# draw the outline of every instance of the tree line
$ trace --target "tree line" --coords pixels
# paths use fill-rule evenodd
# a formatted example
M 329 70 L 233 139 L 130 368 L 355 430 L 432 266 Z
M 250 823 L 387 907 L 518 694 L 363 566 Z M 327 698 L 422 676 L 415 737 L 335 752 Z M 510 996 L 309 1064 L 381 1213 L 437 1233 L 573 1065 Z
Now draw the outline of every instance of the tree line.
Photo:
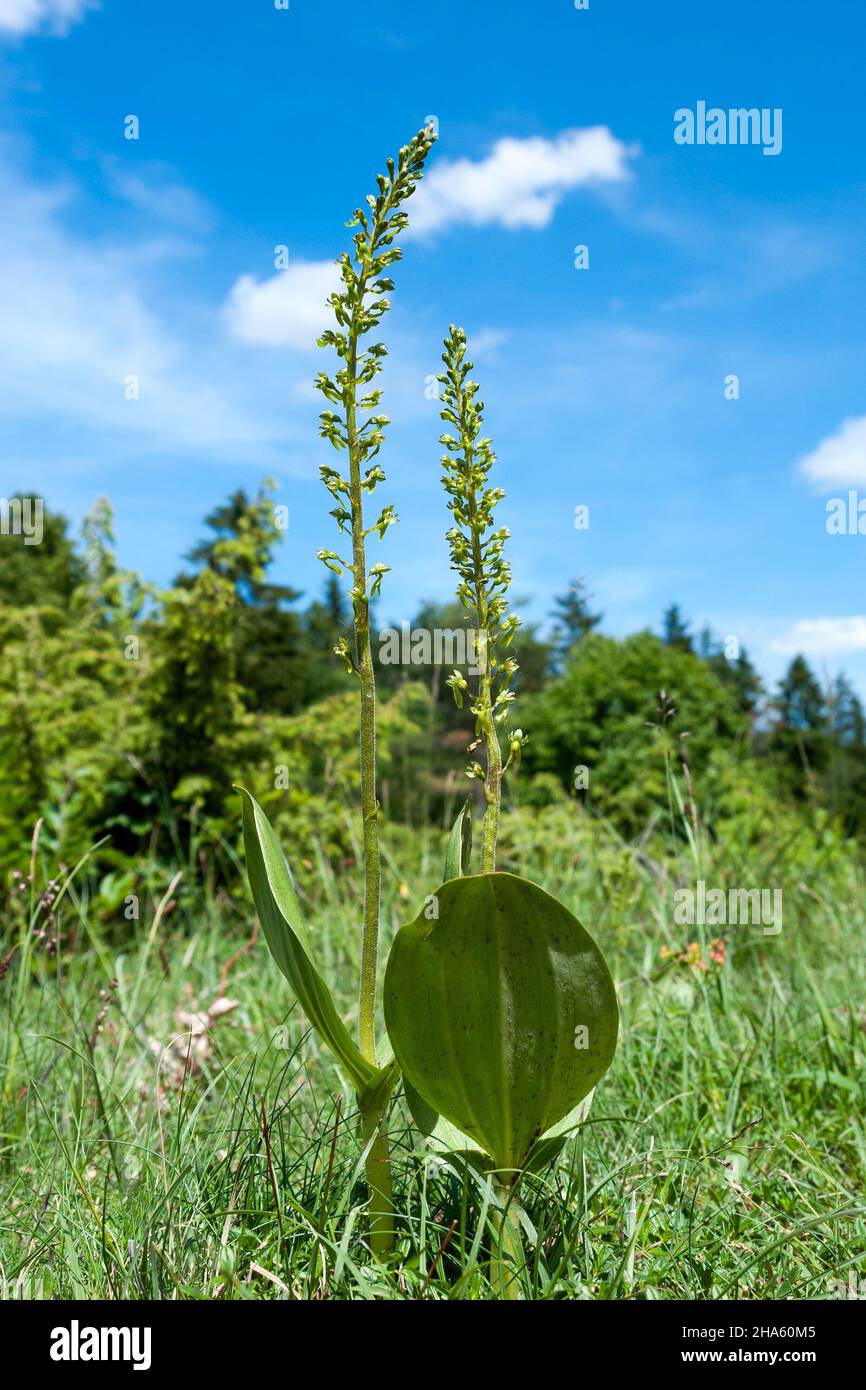
M 75 539 L 61 515 L 45 509 L 42 544 L 25 546 L 17 536 L 0 535 L 0 751 L 5 771 L 0 800 L 0 846 L 6 870 L 19 866 L 38 819 L 43 839 L 66 864 L 106 836 L 98 855 L 119 873 L 148 853 L 162 858 L 189 855 L 191 843 L 230 858 L 238 827 L 232 783 L 249 776 L 285 818 L 287 832 L 309 845 L 317 838 L 336 854 L 353 853 L 339 803 L 353 788 L 353 678 L 333 650 L 352 631 L 347 597 L 336 574 L 313 599 L 268 578 L 280 537 L 268 480 L 252 496 L 240 488 L 212 511 L 172 585 L 160 590 L 117 563 L 111 507 L 101 498 Z M 773 689 L 765 685 L 745 649 L 732 652 L 707 629 L 694 635 L 678 604 L 669 605 L 657 634 L 646 630 L 620 640 L 605 635 L 586 580 L 579 577 L 556 599 L 547 629 L 527 622 L 515 636 L 521 725 L 530 735 L 514 795 L 526 807 L 569 797 L 635 836 L 664 811 L 666 758 L 683 762 L 706 804 L 724 816 L 750 796 L 772 813 L 774 805 L 831 817 L 851 836 L 866 828 L 866 717 L 859 697 L 843 673 L 824 686 L 799 654 Z M 451 670 L 377 661 L 382 713 L 382 801 L 389 818 L 408 825 L 439 821 L 466 791 L 464 750 L 474 733 L 445 683 Z M 411 626 L 429 631 L 460 628 L 466 617 L 457 604 L 422 603 Z

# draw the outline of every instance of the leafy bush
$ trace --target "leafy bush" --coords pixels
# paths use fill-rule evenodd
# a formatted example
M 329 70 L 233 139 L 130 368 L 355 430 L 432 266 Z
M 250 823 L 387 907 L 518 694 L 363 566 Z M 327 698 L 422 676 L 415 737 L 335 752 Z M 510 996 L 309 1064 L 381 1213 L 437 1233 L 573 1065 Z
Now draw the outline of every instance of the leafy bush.
M 576 768 L 588 769 L 587 804 L 612 819 L 625 835 L 638 833 L 654 815 L 668 808 L 666 758 L 686 756 L 697 777 L 712 767 L 713 753 L 720 747 L 738 749 L 748 757 L 748 724 L 731 694 L 692 651 L 665 644 L 647 631 L 620 641 L 592 633 L 573 648 L 563 672 L 540 693 L 526 697 L 523 717 L 532 734 L 524 756 L 528 772 L 556 777 L 563 788 L 574 792 Z M 667 704 L 659 706 L 662 691 Z

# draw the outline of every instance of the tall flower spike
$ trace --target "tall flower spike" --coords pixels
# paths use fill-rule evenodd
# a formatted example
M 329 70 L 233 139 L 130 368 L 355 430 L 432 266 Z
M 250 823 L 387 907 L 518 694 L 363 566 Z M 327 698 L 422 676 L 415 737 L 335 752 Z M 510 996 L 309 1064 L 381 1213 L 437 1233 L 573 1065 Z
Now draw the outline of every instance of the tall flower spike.
M 338 643 L 337 654 L 358 677 L 361 695 L 360 728 L 361 795 L 365 883 L 360 996 L 360 1045 L 364 1057 L 375 1064 L 375 1007 L 380 881 L 376 786 L 376 735 L 375 682 L 370 639 L 370 602 L 379 592 L 388 566 L 380 562 L 367 569 L 366 540 L 375 533 L 380 541 L 397 518 L 391 505 L 383 507 L 373 525 L 365 527 L 363 501 L 386 477 L 375 459 L 384 441 L 387 417 L 377 411 L 383 394 L 374 384 L 388 350 L 378 341 L 363 349 L 362 340 L 378 326 L 391 305 L 387 295 L 394 287 L 387 270 L 402 256 L 394 241 L 409 223 L 403 205 L 415 189 L 435 137 L 432 128 L 423 129 L 386 164 L 387 173 L 376 175 L 377 193 L 366 196 L 366 208 L 357 208 L 348 226 L 355 229 L 351 250 L 342 253 L 338 261 L 342 285 L 327 301 L 337 322 L 319 338 L 319 346 L 334 348 L 340 365 L 333 375 L 321 371 L 315 383 L 331 406 L 320 414 L 320 434 L 348 458 L 348 477 L 327 463 L 320 468 L 322 479 L 335 504 L 331 512 L 341 533 L 351 537 L 351 556 L 343 557 L 326 548 L 317 552 L 324 565 L 339 574 L 349 573 L 354 625 L 355 652 Z
M 360 1052 L 367 1063 L 377 1064 L 375 1032 L 378 939 L 381 877 L 376 786 L 376 694 L 370 635 L 370 601 L 377 596 L 389 567 L 380 562 L 367 569 L 366 541 L 375 531 L 380 541 L 397 518 L 391 505 L 383 507 L 373 525 L 365 528 L 363 501 L 386 477 L 376 460 L 384 439 L 388 417 L 378 412 L 382 391 L 373 385 L 388 351 L 380 341 L 362 349 L 362 340 L 378 326 L 391 305 L 387 295 L 394 287 L 387 270 L 402 256 L 394 241 L 409 223 L 402 206 L 414 191 L 436 134 L 424 128 L 386 164 L 387 173 L 376 176 L 377 193 L 366 196 L 367 209 L 358 208 L 347 225 L 355 230 L 351 252 L 343 252 L 338 261 L 343 286 L 328 299 L 337 325 L 320 336 L 319 346 L 333 348 L 341 365 L 333 376 L 321 371 L 315 383 L 332 408 L 322 411 L 320 433 L 338 451 L 348 454 L 348 478 L 328 464 L 321 467 L 321 477 L 335 504 L 331 512 L 341 534 L 351 535 L 351 558 L 342 558 L 329 549 L 318 552 L 323 563 L 339 574 L 349 573 L 354 630 L 354 654 L 342 639 L 334 651 L 358 677 L 360 689 L 360 765 L 364 890 L 359 1017 Z M 375 1253 L 385 1252 L 393 1245 L 394 1229 L 386 1109 L 391 1084 L 366 1089 L 359 1095 L 364 1143 L 369 1145 L 366 1167 L 371 1196 L 371 1240 Z
M 515 697 L 509 686 L 518 666 L 513 656 L 505 655 L 521 622 L 509 609 L 507 595 L 512 575 L 503 551 L 509 535 L 507 528 L 494 529 L 493 511 L 505 492 L 488 484 L 495 457 L 491 440 L 482 435 L 484 405 L 477 397 L 479 385 L 470 379 L 472 364 L 466 357 L 466 332 L 452 325 L 444 344 L 441 402 L 441 418 L 457 432 L 443 434 L 439 441 L 446 449 L 443 481 L 454 523 L 447 533 L 452 567 L 459 575 L 457 597 L 475 619 L 477 636 L 478 688 L 470 707 L 476 721 L 476 734 L 485 742 L 486 772 L 474 761 L 466 770 L 470 777 L 483 776 L 486 806 L 482 838 L 482 872 L 494 872 L 500 815 L 502 778 L 512 762 L 517 762 L 527 738 L 520 729 L 508 731 L 511 704 Z M 458 670 L 447 681 L 459 706 L 468 683 Z M 503 763 L 498 727 L 504 728 L 508 739 L 508 759 Z

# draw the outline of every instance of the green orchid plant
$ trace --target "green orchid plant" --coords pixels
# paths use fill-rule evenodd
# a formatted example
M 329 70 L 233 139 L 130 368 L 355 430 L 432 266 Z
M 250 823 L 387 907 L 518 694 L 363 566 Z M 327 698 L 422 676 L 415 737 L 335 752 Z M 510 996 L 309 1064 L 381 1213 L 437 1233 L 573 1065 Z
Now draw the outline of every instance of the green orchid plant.
M 447 536 L 460 599 L 476 626 L 477 688 L 458 670 L 448 680 L 458 705 L 468 696 L 477 734 L 469 752 L 483 747 L 483 764 L 473 758 L 467 775 L 484 783 L 479 873 L 473 873 L 469 802 L 460 814 L 448 842 L 443 883 L 427 896 L 417 919 L 397 931 L 384 979 L 384 1017 L 392 1058 L 380 1062 L 376 1033 L 376 994 L 380 885 L 375 749 L 375 685 L 370 640 L 370 600 L 378 593 L 387 565 L 367 567 L 366 541 L 374 532 L 381 538 L 396 517 L 386 506 L 371 527 L 365 524 L 363 500 L 385 477 L 375 463 L 388 419 L 376 413 L 382 393 L 371 386 L 387 352 L 383 344 L 361 345 L 389 308 L 387 270 L 401 255 L 394 241 L 409 221 L 402 207 L 417 185 L 435 136 L 425 128 L 403 149 L 349 225 L 357 227 L 352 252 L 340 258 L 343 287 L 329 300 L 338 325 L 319 340 L 335 350 L 342 365 L 333 377 L 322 372 L 316 383 L 334 409 L 323 412 L 321 433 L 348 458 L 348 478 L 327 465 L 321 470 L 339 530 L 351 538 L 351 557 L 320 551 L 324 564 L 351 579 L 355 650 L 343 640 L 335 649 L 359 680 L 364 897 L 358 1043 L 351 1036 L 316 965 L 314 941 L 301 915 L 290 872 L 273 829 L 253 796 L 242 788 L 244 841 L 250 887 L 268 945 L 310 1022 L 333 1053 L 357 1094 L 366 1158 L 372 1252 L 384 1259 L 394 1247 L 395 1229 L 387 1124 L 391 1096 L 400 1077 L 413 1119 L 433 1147 L 462 1156 L 492 1185 L 498 1241 L 492 1268 L 501 1298 L 517 1298 L 520 1254 L 519 1184 L 523 1173 L 551 1161 L 582 1118 L 579 1108 L 611 1063 L 617 1041 L 618 1013 L 613 982 L 597 945 L 567 908 L 527 879 L 495 869 L 504 776 L 518 761 L 527 736 L 510 724 L 516 662 L 510 650 L 519 621 L 508 609 L 510 570 L 504 552 L 509 533 L 492 519 L 503 492 L 488 481 L 495 460 L 461 330 L 452 327 L 444 346 L 441 392 L 446 489 L 453 522 Z
M 518 762 L 527 738 L 520 728 L 510 729 L 511 681 L 519 667 L 510 651 L 519 622 L 507 605 L 511 574 L 504 552 L 509 533 L 494 523 L 494 510 L 505 494 L 488 481 L 495 459 L 491 440 L 483 434 L 483 408 L 466 354 L 465 332 L 452 326 L 444 345 L 441 416 L 451 429 L 439 439 L 446 449 L 444 482 L 454 523 L 447 535 L 459 598 L 475 623 L 480 673 L 471 707 L 477 736 L 469 752 L 484 744 L 486 767 L 470 762 L 468 776 L 484 780 L 484 808 L 479 875 L 467 874 L 472 847 L 458 822 L 461 852 L 452 854 L 444 883 L 418 918 L 398 932 L 390 953 L 385 980 L 385 1018 L 410 1101 L 420 1096 L 429 1132 L 466 1152 L 493 1177 L 500 1204 L 500 1257 L 495 1266 L 502 1297 L 515 1297 L 517 1287 L 512 1266 L 520 1259 L 518 1184 L 523 1171 L 553 1157 L 580 1117 L 576 1110 L 610 1065 L 616 1045 L 618 1018 L 615 989 L 601 952 L 574 916 L 540 887 L 516 875 L 495 871 L 504 774 Z M 469 685 L 457 670 L 448 681 L 459 706 Z M 503 764 L 502 741 L 509 751 Z

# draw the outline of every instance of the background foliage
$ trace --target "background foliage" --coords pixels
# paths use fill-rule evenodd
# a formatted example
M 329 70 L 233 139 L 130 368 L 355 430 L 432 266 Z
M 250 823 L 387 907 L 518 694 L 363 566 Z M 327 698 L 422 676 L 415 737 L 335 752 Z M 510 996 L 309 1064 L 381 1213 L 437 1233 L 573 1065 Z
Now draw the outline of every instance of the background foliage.
M 144 853 L 151 864 L 204 853 L 221 873 L 239 845 L 233 783 L 246 779 L 281 822 L 290 853 L 308 861 L 316 844 L 349 861 L 356 847 L 343 809 L 355 803 L 354 683 L 332 651 L 340 637 L 351 634 L 348 604 L 336 575 L 306 606 L 297 590 L 268 582 L 268 570 L 281 537 L 266 481 L 254 498 L 239 490 L 211 513 L 173 588 L 160 592 L 116 566 L 108 502 L 98 501 L 75 545 L 61 516 L 46 514 L 44 543 L 27 548 L 16 536 L 0 536 L 0 751 L 5 772 L 0 798 L 0 856 L 7 871 L 23 865 L 37 819 L 43 818 L 42 843 L 67 868 L 104 837 L 94 859 L 107 870 L 131 869 Z M 667 813 L 666 764 L 685 758 L 714 812 L 733 815 L 748 789 L 809 821 L 821 810 L 844 835 L 860 835 L 866 822 L 866 720 L 859 700 L 842 674 L 824 689 L 802 656 L 795 657 L 776 691 L 765 691 L 745 652 L 730 660 L 710 632 L 694 640 L 677 604 L 663 616 L 661 637 L 644 631 L 619 641 L 601 634 L 585 582 L 577 579 L 557 603 L 549 641 L 530 624 L 517 634 L 521 723 L 532 735 L 513 794 L 521 804 L 540 805 L 571 797 L 634 837 Z M 460 751 L 472 738 L 471 721 L 445 687 L 448 669 L 380 663 L 382 798 L 385 814 L 402 825 L 445 824 L 463 790 Z M 412 621 L 416 629 L 457 629 L 467 620 L 459 606 L 427 604 Z M 588 787 L 575 773 L 587 769 Z

